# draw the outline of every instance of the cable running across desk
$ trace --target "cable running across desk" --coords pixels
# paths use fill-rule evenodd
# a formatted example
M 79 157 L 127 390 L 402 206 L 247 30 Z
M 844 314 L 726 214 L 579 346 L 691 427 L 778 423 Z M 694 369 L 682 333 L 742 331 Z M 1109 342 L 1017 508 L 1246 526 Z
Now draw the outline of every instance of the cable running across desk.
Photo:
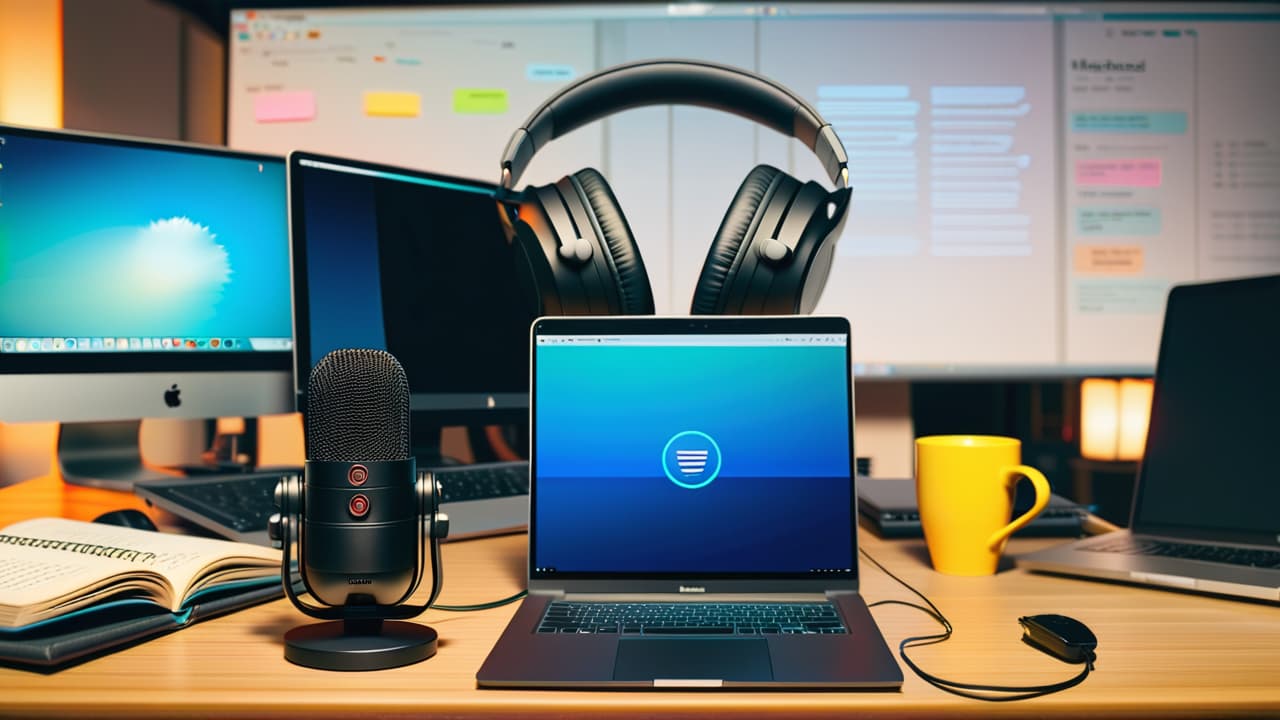
M 485 603 L 470 605 L 444 605 L 438 604 L 431 606 L 431 609 L 439 610 L 449 612 L 466 612 L 492 609 L 512 603 L 523 598 L 528 594 L 528 590 L 522 590 L 511 596 L 498 600 Z
M 953 633 L 953 626 L 937 606 L 918 590 L 891 572 L 862 548 L 858 548 L 861 554 L 887 575 L 920 598 L 927 606 L 900 600 L 885 600 L 869 603 L 868 608 L 884 605 L 902 605 L 917 609 L 927 614 L 942 625 L 944 632 L 938 634 L 906 637 L 899 644 L 899 653 L 904 661 L 919 677 L 942 690 L 963 697 L 992 702 L 1006 702 L 1034 698 L 1065 690 L 1081 683 L 1094 667 L 1094 657 L 1091 653 L 1082 671 L 1074 677 L 1059 683 L 1035 686 L 1004 686 L 957 682 L 938 677 L 923 670 L 907 656 L 907 649 L 942 643 L 950 638 Z M 1003 696 L 985 695 L 980 693 L 1007 693 Z

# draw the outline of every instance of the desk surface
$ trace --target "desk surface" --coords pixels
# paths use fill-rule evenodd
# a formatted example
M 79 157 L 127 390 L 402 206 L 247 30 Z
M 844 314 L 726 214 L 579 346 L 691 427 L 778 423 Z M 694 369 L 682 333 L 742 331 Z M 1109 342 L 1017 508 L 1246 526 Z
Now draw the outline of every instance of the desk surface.
M 1019 615 L 1065 613 L 1086 622 L 1099 637 L 1097 670 L 1082 685 L 1052 696 L 1014 703 L 988 703 L 953 697 L 926 684 L 907 670 L 902 692 L 592 692 L 477 690 L 474 675 L 516 606 L 466 614 L 429 611 L 418 619 L 440 632 L 439 655 L 414 666 L 369 673 L 335 673 L 296 667 L 283 659 L 282 634 L 309 619 L 282 600 L 212 620 L 48 676 L 0 668 L 0 716 L 283 716 L 510 715 L 523 717 L 633 715 L 676 717 L 722 714 L 777 717 L 826 716 L 850 717 L 1023 715 L 1077 717 L 1280 716 L 1280 607 L 1039 575 L 1012 569 L 981 578 L 947 577 L 931 570 L 922 541 L 883 541 L 863 532 L 861 541 L 876 559 L 927 594 L 952 620 L 956 633 L 948 643 L 916 650 L 911 657 L 930 672 L 952 679 L 1015 685 L 1052 683 L 1072 676 L 1078 668 L 1057 662 L 1020 642 Z M 472 604 L 508 596 L 523 587 L 527 540 L 523 534 L 446 544 L 444 548 L 445 583 L 441 603 Z M 53 514 L 88 519 L 102 511 L 142 503 L 128 495 L 64 486 L 54 478 L 43 478 L 0 490 L 0 527 L 24 518 Z M 910 608 L 883 605 L 872 611 L 892 648 L 904 637 L 937 632 L 932 620 Z M 867 562 L 862 563 L 863 591 L 868 601 L 912 598 L 911 594 Z M 1039 549 L 1046 540 L 1011 542 L 1012 553 Z

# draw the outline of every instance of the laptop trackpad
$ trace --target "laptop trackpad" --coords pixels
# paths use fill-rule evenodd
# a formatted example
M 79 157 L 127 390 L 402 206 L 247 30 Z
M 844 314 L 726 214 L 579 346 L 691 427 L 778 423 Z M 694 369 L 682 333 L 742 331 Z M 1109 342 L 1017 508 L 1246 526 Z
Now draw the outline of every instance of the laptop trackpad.
M 735 681 L 772 681 L 772 672 L 767 639 L 686 638 L 660 639 L 623 639 L 619 641 L 614 670 L 614 679 L 619 681 L 697 679 Z

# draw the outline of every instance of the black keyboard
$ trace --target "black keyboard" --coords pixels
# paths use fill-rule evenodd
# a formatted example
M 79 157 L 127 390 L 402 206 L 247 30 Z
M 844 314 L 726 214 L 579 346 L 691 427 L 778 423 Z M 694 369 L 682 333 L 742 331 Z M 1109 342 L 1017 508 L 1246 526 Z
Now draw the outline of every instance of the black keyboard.
M 168 501 L 163 504 L 183 517 L 189 513 L 179 511 L 176 505 L 237 533 L 265 532 L 269 516 L 275 512 L 274 491 L 283 474 L 278 472 L 266 473 L 238 474 L 220 478 L 199 477 L 179 478 L 159 484 L 147 484 L 146 491 Z
M 630 603 L 553 601 L 548 607 L 536 631 L 540 634 L 608 634 L 662 636 L 678 635 L 848 634 L 833 604 L 827 602 L 809 603 Z
M 1126 537 L 1113 539 L 1109 542 L 1088 546 L 1084 549 L 1093 551 L 1168 557 L 1203 561 L 1262 568 L 1280 568 L 1280 551 L 1252 549 L 1141 539 Z
M 529 491 L 529 467 L 527 462 L 502 462 L 435 468 L 433 472 L 439 484 L 442 502 L 448 503 L 527 495 Z
M 159 483 L 147 483 L 141 494 L 181 516 L 220 533 L 230 529 L 232 537 L 248 533 L 265 533 L 270 515 L 275 512 L 274 489 L 285 472 L 234 474 L 223 477 L 201 476 L 169 480 Z M 441 490 L 441 503 L 448 503 L 527 495 L 529 488 L 528 462 L 505 462 L 459 466 L 433 470 Z

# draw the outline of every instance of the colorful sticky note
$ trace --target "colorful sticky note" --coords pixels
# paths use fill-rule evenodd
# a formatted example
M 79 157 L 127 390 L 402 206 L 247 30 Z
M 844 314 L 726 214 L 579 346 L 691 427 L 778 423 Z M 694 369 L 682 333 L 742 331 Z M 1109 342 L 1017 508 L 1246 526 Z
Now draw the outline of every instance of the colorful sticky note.
M 455 113 L 466 114 L 501 114 L 508 111 L 508 93 L 505 89 L 483 88 L 463 88 L 454 90 L 453 97 L 453 108 Z
M 531 81 L 540 82 L 564 82 L 573 79 L 576 75 L 574 68 L 568 65 L 542 64 L 527 64 L 526 69 L 526 78 Z
M 314 119 L 316 114 L 316 101 L 314 91 L 281 91 L 279 92 L 267 92 L 257 95 L 254 100 L 254 113 L 256 121 L 260 123 L 310 121 Z
M 1160 187 L 1162 180 L 1162 161 L 1158 158 L 1138 158 L 1130 159 L 1077 160 L 1075 166 L 1075 183 L 1079 186 L 1118 186 L 1141 187 Z
M 1074 269 L 1077 274 L 1086 275 L 1139 275 L 1144 269 L 1144 249 L 1140 246 L 1116 245 L 1077 245 L 1074 254 Z
M 1120 206 L 1090 206 L 1076 208 L 1076 231 L 1083 236 L 1154 236 L 1160 234 L 1162 221 L 1160 207 Z
M 421 97 L 418 93 L 389 91 L 370 91 L 364 93 L 364 111 L 366 115 L 374 117 L 418 117 L 421 113 Z

